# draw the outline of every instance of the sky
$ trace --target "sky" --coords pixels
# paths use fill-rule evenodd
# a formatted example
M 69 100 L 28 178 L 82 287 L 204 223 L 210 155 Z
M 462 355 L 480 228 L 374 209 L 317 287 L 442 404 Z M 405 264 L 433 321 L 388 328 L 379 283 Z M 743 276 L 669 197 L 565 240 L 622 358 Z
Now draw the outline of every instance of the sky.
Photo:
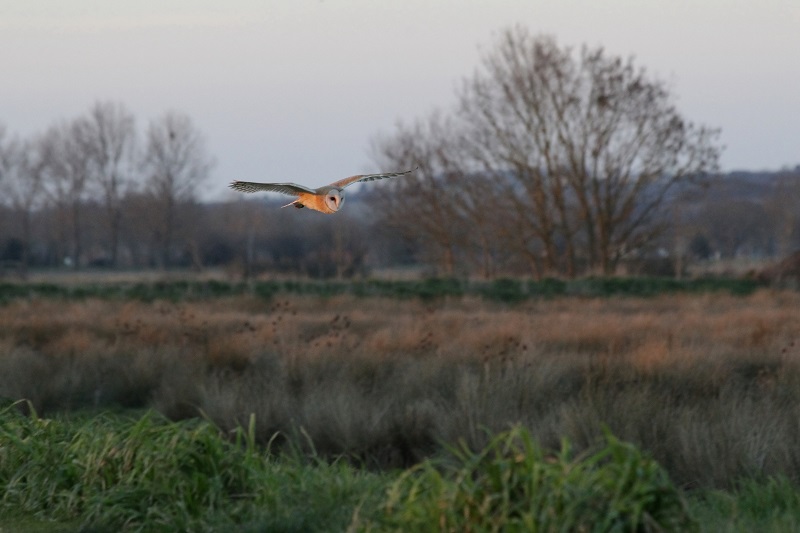
M 229 181 L 294 181 L 316 187 L 356 173 L 397 170 L 376 168 L 369 147 L 378 135 L 391 134 L 399 121 L 407 123 L 454 104 L 460 80 L 473 73 L 501 30 L 515 24 L 555 37 L 561 46 L 603 46 L 610 54 L 634 58 L 635 64 L 669 84 L 681 113 L 689 120 L 721 129 L 722 170 L 775 170 L 800 163 L 800 0 L 459 0 L 69 0 L 0 0 L 0 124 L 23 137 L 87 112 L 96 101 L 120 101 L 134 114 L 140 131 L 166 111 L 186 112 L 206 138 L 207 148 L 217 162 L 201 197 L 226 198 Z

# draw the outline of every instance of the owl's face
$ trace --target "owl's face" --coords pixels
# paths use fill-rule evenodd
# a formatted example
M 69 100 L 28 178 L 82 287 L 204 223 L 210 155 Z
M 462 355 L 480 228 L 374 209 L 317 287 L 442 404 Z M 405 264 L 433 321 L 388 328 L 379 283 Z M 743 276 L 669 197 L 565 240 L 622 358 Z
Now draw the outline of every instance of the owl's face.
M 333 212 L 340 210 L 345 200 L 344 192 L 340 189 L 332 189 L 326 193 L 324 201 L 326 206 Z

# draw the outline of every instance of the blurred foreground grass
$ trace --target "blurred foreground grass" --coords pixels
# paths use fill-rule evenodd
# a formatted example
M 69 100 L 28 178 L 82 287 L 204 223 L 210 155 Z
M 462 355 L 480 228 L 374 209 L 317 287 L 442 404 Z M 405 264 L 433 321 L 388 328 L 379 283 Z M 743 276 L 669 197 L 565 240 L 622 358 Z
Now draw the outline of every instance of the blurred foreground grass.
M 279 458 L 254 444 L 253 427 L 225 434 L 208 421 L 196 420 L 173 423 L 149 411 L 142 414 L 76 414 L 49 419 L 21 415 L 15 406 L 0 411 L 0 530 L 22 527 L 31 530 L 61 530 L 108 531 L 122 529 L 128 531 L 304 531 L 345 530 L 357 504 L 375 505 L 386 484 L 386 476 L 354 468 L 342 462 L 324 462 L 309 456 L 282 454 Z
M 21 415 L 17 405 L 0 409 L 0 531 L 40 532 L 81 531 L 501 531 L 791 531 L 800 526 L 800 499 L 797 488 L 782 478 L 742 482 L 738 490 L 684 492 L 674 486 L 659 465 L 632 446 L 608 434 L 588 453 L 574 454 L 565 440 L 560 450 L 545 451 L 519 426 L 493 436 L 485 448 L 475 451 L 462 446 L 403 471 L 375 473 L 338 461 L 324 461 L 309 454 L 276 454 L 255 444 L 253 426 L 225 433 L 207 420 L 170 422 L 153 413 L 80 413 L 47 419 Z

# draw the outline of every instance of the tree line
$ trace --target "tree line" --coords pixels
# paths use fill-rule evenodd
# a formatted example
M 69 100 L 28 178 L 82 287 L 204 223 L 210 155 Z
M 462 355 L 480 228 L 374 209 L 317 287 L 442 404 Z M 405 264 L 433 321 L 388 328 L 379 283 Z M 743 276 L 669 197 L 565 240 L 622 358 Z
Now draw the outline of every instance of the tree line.
M 84 269 L 89 268 L 125 269 L 230 267 L 246 277 L 265 270 L 321 277 L 352 275 L 363 271 L 368 239 L 358 217 L 339 214 L 335 219 L 298 217 L 289 210 L 270 211 L 262 199 L 199 203 L 196 193 L 208 178 L 214 163 L 203 134 L 186 114 L 172 110 L 150 121 L 141 133 L 134 116 L 121 102 L 96 102 L 82 115 L 52 124 L 42 132 L 21 139 L 0 125 L 0 184 L 5 192 L 0 203 L 0 264 L 3 273 L 14 272 L 25 278 L 30 268 Z
M 435 275 L 569 277 L 593 273 L 610 274 L 633 265 L 663 259 L 680 272 L 689 260 L 742 255 L 781 255 L 800 247 L 800 167 L 780 172 L 760 181 L 741 174 L 719 175 L 718 130 L 691 122 L 680 114 L 667 85 L 627 59 L 611 56 L 601 48 L 559 46 L 555 39 L 514 27 L 501 32 L 473 75 L 462 79 L 454 105 L 407 123 L 373 139 L 372 156 L 378 170 L 420 167 L 414 174 L 353 193 L 346 210 L 332 217 L 272 208 L 270 196 L 199 204 L 195 194 L 215 163 L 199 130 L 187 115 L 172 110 L 152 120 L 141 133 L 132 114 L 121 102 L 97 102 L 81 116 L 54 124 L 41 133 L 22 139 L 0 128 L 0 182 L 7 193 L 0 205 L 0 259 L 24 275 L 29 267 L 154 268 L 228 266 L 247 277 L 265 270 L 323 277 L 356 275 L 374 267 L 422 266 Z
M 187 115 L 172 110 L 151 121 L 143 135 L 138 132 L 133 114 L 120 102 L 97 102 L 85 113 L 75 118 L 54 123 L 43 132 L 24 138 L 12 136 L 0 125 L 0 183 L 6 192 L 3 203 L 5 243 L 4 258 L 18 260 L 23 276 L 29 265 L 65 264 L 77 268 L 95 263 L 111 266 L 168 266 L 174 263 L 186 214 L 194 205 L 194 191 L 208 176 L 213 163 L 202 134 Z

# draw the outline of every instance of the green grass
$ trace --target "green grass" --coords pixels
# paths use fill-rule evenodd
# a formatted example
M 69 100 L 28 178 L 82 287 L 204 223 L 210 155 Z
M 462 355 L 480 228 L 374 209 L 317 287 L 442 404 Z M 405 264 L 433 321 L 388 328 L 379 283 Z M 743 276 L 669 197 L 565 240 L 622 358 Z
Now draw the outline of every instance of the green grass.
M 800 531 L 800 490 L 784 477 L 777 477 L 760 480 L 743 479 L 733 491 L 705 491 L 692 499 L 690 507 L 702 526 L 702 530 L 710 532 L 725 531 L 733 532 L 774 531 L 789 532 Z
M 20 415 L 18 403 L 0 411 L 0 531 L 30 532 L 113 531 L 527 531 L 795 531 L 800 524 L 800 491 L 786 479 L 743 480 L 734 491 L 699 491 L 687 494 L 673 485 L 662 468 L 649 457 L 608 433 L 592 450 L 576 455 L 565 440 L 560 451 L 546 452 L 521 426 L 493 436 L 482 450 L 470 450 L 464 445 L 403 471 L 374 473 L 340 461 L 327 462 L 291 451 L 276 455 L 255 445 L 254 423 L 226 434 L 206 420 L 170 422 L 151 412 L 63 414 L 51 419 Z
M 21 416 L 15 407 L 3 410 L 0 425 L 0 518 L 0 529 L 24 526 L 33 532 L 52 523 L 52 532 L 68 523 L 88 530 L 173 531 L 272 531 L 345 530 L 356 505 L 382 492 L 385 482 L 381 475 L 358 470 L 340 462 L 327 463 L 290 454 L 278 458 L 255 446 L 252 426 L 224 436 L 214 424 L 200 420 L 172 423 L 150 412 L 138 417 L 103 414 L 73 418 L 64 416 L 52 419 Z
M 365 523 L 365 530 L 416 531 L 692 531 L 698 527 L 690 515 L 684 495 L 674 487 L 661 467 L 629 444 L 623 443 L 606 432 L 605 441 L 597 453 L 575 456 L 565 440 L 559 453 L 550 455 L 539 447 L 524 428 L 519 427 L 495 436 L 483 450 L 474 452 L 464 448 L 455 452 L 456 463 L 438 468 L 435 463 L 426 462 L 401 474 L 391 487 L 379 513 Z

